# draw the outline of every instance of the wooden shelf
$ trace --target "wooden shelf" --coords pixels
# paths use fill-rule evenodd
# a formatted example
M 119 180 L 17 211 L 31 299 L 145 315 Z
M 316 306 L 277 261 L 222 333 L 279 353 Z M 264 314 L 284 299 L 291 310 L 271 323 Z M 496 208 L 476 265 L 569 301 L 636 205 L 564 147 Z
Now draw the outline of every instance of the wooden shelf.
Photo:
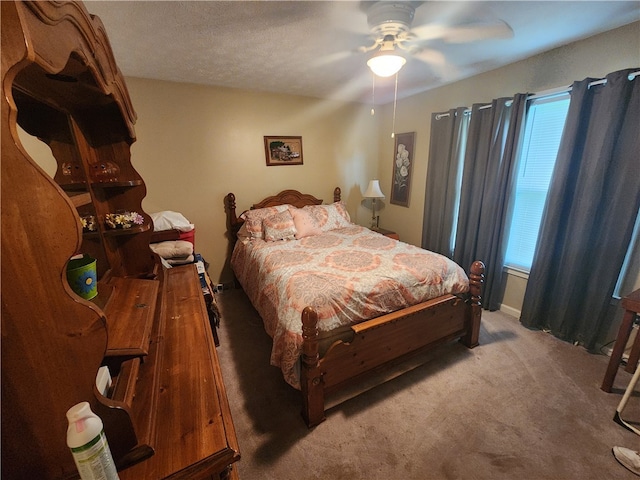
M 150 224 L 146 224 L 124 229 L 105 229 L 102 236 L 108 237 L 133 235 L 144 232 L 150 229 Z
M 141 180 L 130 180 L 126 181 L 115 181 L 93 182 L 92 181 L 91 186 L 95 188 L 109 189 L 110 188 L 128 188 L 142 185 L 145 183 Z
M 71 201 L 76 208 L 86 205 L 90 205 L 92 202 L 91 196 L 89 192 L 83 192 L 77 191 L 79 192 L 73 192 L 68 195 Z
M 66 192 L 87 192 L 88 194 L 88 186 L 86 182 L 72 182 L 68 183 L 59 183 L 59 186 Z
M 124 403 L 129 406 L 131 406 L 135 396 L 136 386 L 140 365 L 141 358 L 135 358 L 122 362 L 119 372 L 113 379 L 113 383 L 109 397 L 113 400 Z
M 139 179 L 132 179 L 134 180 L 107 181 L 93 182 L 77 181 L 66 183 L 61 183 L 59 184 L 62 189 L 68 192 L 81 191 L 87 191 L 89 185 L 94 188 L 107 189 L 111 188 L 116 189 L 129 188 L 139 186 L 144 184 L 144 181 Z
M 127 357 L 146 356 L 149 351 L 150 334 L 155 312 L 159 284 L 158 280 L 150 280 L 127 278 L 112 278 L 109 285 L 113 286 L 113 290 L 104 310 L 107 320 L 107 326 L 109 334 L 107 348 L 105 356 L 110 357 Z

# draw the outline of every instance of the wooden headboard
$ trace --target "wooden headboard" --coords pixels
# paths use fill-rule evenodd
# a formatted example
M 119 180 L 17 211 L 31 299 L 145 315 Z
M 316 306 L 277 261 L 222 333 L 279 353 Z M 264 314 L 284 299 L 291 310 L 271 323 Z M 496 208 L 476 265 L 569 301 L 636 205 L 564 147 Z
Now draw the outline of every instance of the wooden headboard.
M 250 209 L 255 209 L 287 204 L 300 208 L 309 205 L 320 205 L 324 201 L 310 194 L 305 194 L 295 190 L 289 189 L 272 196 L 267 197 L 259 202 L 252 205 Z M 237 216 L 236 211 L 236 198 L 233 193 L 229 193 L 225 198 L 225 208 L 227 212 L 227 226 L 232 235 L 232 242 L 235 242 L 237 233 L 244 221 Z M 335 187 L 333 195 L 333 202 L 341 201 L 341 188 Z

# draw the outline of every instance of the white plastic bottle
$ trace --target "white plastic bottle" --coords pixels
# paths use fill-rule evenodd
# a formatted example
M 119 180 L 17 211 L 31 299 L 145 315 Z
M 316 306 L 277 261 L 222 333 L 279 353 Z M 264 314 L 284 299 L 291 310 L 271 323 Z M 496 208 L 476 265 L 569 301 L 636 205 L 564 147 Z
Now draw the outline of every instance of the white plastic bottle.
M 120 480 L 105 436 L 101 419 L 92 411 L 88 402 L 82 402 L 68 409 L 66 414 L 69 424 L 67 431 L 67 444 L 71 451 L 80 476 L 82 480 Z

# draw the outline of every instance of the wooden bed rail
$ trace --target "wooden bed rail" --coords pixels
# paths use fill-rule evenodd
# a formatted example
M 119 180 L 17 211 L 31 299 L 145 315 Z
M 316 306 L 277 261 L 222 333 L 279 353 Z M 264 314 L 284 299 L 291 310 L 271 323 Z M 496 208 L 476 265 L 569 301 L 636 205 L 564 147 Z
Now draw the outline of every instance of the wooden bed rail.
M 481 289 L 484 279 L 484 264 L 477 260 L 470 268 L 470 287 L 467 302 L 453 295 L 447 295 L 352 326 L 354 337 L 349 343 L 336 341 L 321 359 L 319 352 L 318 315 L 312 307 L 306 307 L 302 314 L 302 330 L 303 342 L 301 364 L 302 415 L 309 429 L 325 420 L 324 395 L 337 390 L 351 380 L 392 361 L 458 338 L 468 348 L 477 347 L 481 320 Z

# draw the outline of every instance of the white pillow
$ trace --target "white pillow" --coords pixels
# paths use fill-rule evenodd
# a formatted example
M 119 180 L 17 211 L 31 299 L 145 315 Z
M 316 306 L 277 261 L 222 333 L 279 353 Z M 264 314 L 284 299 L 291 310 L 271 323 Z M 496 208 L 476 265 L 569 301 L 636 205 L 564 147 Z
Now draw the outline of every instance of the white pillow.
M 150 215 L 153 221 L 154 227 L 154 231 L 161 231 L 173 229 L 184 232 L 189 232 L 195 228 L 183 215 L 177 212 L 169 211 L 160 211 L 162 212 L 151 213 Z

